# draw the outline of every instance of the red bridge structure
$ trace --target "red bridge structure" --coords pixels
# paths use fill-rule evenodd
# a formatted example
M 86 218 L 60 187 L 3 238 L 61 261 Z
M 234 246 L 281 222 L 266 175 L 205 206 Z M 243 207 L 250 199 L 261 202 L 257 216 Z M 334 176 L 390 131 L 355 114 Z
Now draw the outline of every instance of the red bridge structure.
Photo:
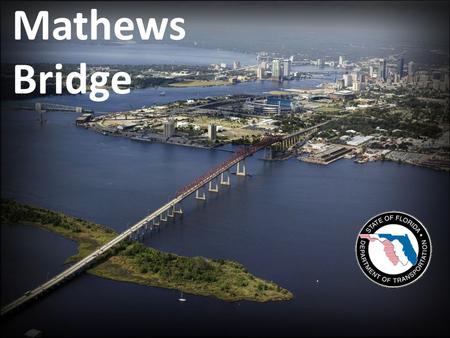
M 219 165 L 213 168 L 177 192 L 174 198 L 124 231 L 113 239 L 79 261 L 75 263 L 62 272 L 35 288 L 26 292 L 21 297 L 1 308 L 1 315 L 3 316 L 39 298 L 50 291 L 69 280 L 78 275 L 86 269 L 93 266 L 106 257 L 111 254 L 111 250 L 124 241 L 133 241 L 142 239 L 147 232 L 159 227 L 160 222 L 169 220 L 167 218 L 174 218 L 176 214 L 182 214 L 183 212 L 179 206 L 179 203 L 194 192 L 197 199 L 203 200 L 207 199 L 204 192 L 200 195 L 199 191 L 209 183 L 209 192 L 218 192 L 218 184 L 223 185 L 230 185 L 230 176 L 225 177 L 226 172 L 236 164 L 236 175 L 241 176 L 246 176 L 245 161 L 246 158 L 263 149 L 270 149 L 275 148 L 275 150 L 286 149 L 304 140 L 305 135 L 313 133 L 323 124 L 302 130 L 290 135 L 282 137 L 278 136 L 266 135 L 259 143 L 240 149 L 236 152 L 228 159 Z M 220 176 L 220 182 L 214 180 Z
M 229 170 L 232 166 L 237 165 L 237 170 L 236 175 L 242 176 L 246 176 L 245 167 L 245 163 L 242 163 L 242 170 L 241 167 L 241 162 L 246 158 L 267 147 L 282 140 L 282 136 L 265 136 L 261 141 L 254 145 L 243 147 L 234 153 L 233 156 L 228 159 L 217 166 L 211 169 L 181 189 L 176 193 L 176 197 L 186 197 L 206 184 L 210 182 L 220 175 L 221 175 L 220 184 L 225 185 L 229 185 L 229 177 L 225 181 L 223 173 Z M 210 183 L 209 191 L 216 192 L 216 188 L 212 188 Z M 199 197 L 198 192 L 195 198 L 204 199 L 203 197 Z

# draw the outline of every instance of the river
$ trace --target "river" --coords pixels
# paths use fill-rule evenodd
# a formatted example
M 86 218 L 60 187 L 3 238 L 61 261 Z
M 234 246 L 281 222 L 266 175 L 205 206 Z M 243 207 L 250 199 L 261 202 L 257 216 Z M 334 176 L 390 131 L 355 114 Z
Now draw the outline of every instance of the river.
M 3 322 L 2 334 L 21 337 L 30 327 L 42 330 L 46 337 L 119 336 L 242 334 L 266 335 L 403 334 L 429 335 L 435 332 L 448 332 L 449 290 L 448 284 L 449 230 L 449 173 L 389 162 L 357 164 L 347 159 L 326 166 L 304 163 L 295 159 L 279 162 L 263 162 L 260 152 L 246 161 L 250 177 L 232 177 L 232 186 L 215 195 L 209 194 L 206 202 L 189 199 L 183 203 L 185 214 L 144 241 L 146 245 L 183 255 L 232 259 L 244 264 L 252 274 L 273 281 L 295 293 L 293 301 L 264 303 L 243 302 L 229 303 L 212 298 L 186 295 L 187 303 L 179 303 L 177 291 L 112 281 L 83 274 Z M 32 111 L 14 111 L 3 105 L 1 118 L 2 156 L 2 196 L 63 212 L 123 230 L 171 198 L 176 190 L 229 156 L 227 152 L 205 150 L 162 144 L 141 143 L 122 138 L 106 136 L 74 126 L 75 113 L 45 112 L 46 122 L 42 127 Z M 421 279 L 408 287 L 392 290 L 375 285 L 364 276 L 357 265 L 354 249 L 357 232 L 370 217 L 387 210 L 400 210 L 418 217 L 428 229 L 433 245 L 433 255 L 429 269 Z M 76 251 L 75 243 L 33 227 L 2 225 L 2 306 L 64 268 L 63 260 Z M 94 104 L 84 96 L 63 96 L 46 98 L 51 102 L 80 105 L 99 111 L 117 111 L 181 99 L 238 93 L 255 93 L 280 88 L 279 83 L 255 82 L 233 86 L 204 88 L 166 88 L 166 96 L 159 96 L 159 89 L 136 90 L 126 96 L 112 95 L 109 101 Z M 306 80 L 281 84 L 283 87 L 315 86 L 323 80 Z M 35 98 L 26 102 L 44 101 Z

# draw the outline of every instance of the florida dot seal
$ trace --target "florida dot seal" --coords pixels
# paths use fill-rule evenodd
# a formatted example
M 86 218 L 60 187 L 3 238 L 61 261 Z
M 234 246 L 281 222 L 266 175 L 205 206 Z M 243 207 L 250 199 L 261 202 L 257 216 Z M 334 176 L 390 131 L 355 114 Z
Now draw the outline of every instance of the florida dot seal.
M 372 281 L 382 286 L 394 288 L 406 286 L 418 280 L 425 272 L 430 262 L 432 251 L 431 241 L 428 232 L 422 223 L 414 217 L 408 214 L 395 211 L 380 214 L 374 217 L 367 222 L 361 230 L 356 241 L 356 254 L 359 265 L 364 274 Z

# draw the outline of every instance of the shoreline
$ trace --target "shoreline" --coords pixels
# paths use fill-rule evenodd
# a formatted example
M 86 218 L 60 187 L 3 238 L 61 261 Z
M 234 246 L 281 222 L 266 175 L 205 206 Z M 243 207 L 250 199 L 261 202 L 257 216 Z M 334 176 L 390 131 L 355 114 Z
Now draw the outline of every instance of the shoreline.
M 164 86 L 162 87 L 177 88 L 187 88 L 204 87 L 204 88 L 208 87 L 225 86 L 229 86 L 233 84 L 233 83 L 227 81 L 219 80 L 186 80 L 188 81 L 175 82 Z
M 119 247 L 113 248 L 109 254 L 97 265 L 85 271 L 96 276 L 122 282 L 130 282 L 143 285 L 178 290 L 195 295 L 215 297 L 222 300 L 231 302 L 244 300 L 262 302 L 288 300 L 293 299 L 293 294 L 289 291 L 282 288 L 273 282 L 261 279 L 251 274 L 239 263 L 228 260 L 199 257 L 187 257 L 161 251 L 145 246 L 141 243 L 128 241 Z M 35 226 L 55 233 L 78 243 L 78 252 L 67 259 L 65 263 L 69 263 L 77 261 L 88 255 L 98 247 L 109 241 L 117 235 L 115 231 L 102 225 L 89 222 L 85 220 L 49 210 L 15 202 L 16 201 L 2 199 L 1 204 L 2 213 L 1 218 L 3 224 L 21 224 Z
M 237 146 L 245 146 L 245 144 L 237 144 L 227 143 L 209 147 L 200 145 L 190 144 L 186 144 L 174 142 L 161 142 L 144 139 L 136 136 L 132 136 L 124 134 L 116 134 L 109 132 L 105 132 L 98 129 L 94 127 L 83 127 L 85 128 L 104 135 L 105 136 L 121 137 L 133 141 L 137 142 L 152 143 L 158 143 L 177 146 L 181 146 L 191 148 L 206 150 L 221 151 L 233 153 L 233 150 L 221 149 L 219 148 L 227 144 L 231 144 Z M 388 158 L 384 159 L 360 159 L 356 158 L 352 161 L 358 164 L 364 164 L 376 161 L 379 162 L 394 162 L 402 164 L 407 164 L 412 166 L 424 168 L 429 169 L 436 171 L 440 171 L 449 172 L 450 170 L 446 168 L 419 163 L 412 162 L 406 161 L 400 161 Z M 289 154 L 268 160 L 266 161 L 275 161 L 286 160 L 291 158 L 295 158 L 302 162 L 322 165 L 326 165 L 325 166 L 338 161 L 346 157 L 338 158 L 326 163 L 307 159 L 308 158 L 300 158 L 293 153 Z
M 186 147 L 207 150 L 214 150 L 228 152 L 233 153 L 233 150 L 221 149 L 221 147 L 225 146 L 230 144 L 236 146 L 248 146 L 248 144 L 240 143 L 234 143 L 230 142 L 220 143 L 212 146 L 208 146 L 199 144 L 191 144 L 175 142 L 171 142 L 154 140 L 137 135 L 131 135 L 127 133 L 116 132 L 116 133 L 101 129 L 97 127 L 93 126 L 78 125 L 78 126 L 95 132 L 103 135 L 104 136 L 121 137 L 133 141 L 137 142 L 150 143 L 155 143 Z

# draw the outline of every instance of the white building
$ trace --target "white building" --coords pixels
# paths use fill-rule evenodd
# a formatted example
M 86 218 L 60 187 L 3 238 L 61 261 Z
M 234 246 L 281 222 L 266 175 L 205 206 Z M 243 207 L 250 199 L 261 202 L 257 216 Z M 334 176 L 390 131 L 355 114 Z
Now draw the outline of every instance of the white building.
M 361 145 L 374 138 L 372 137 L 374 136 L 364 136 L 358 135 L 353 137 L 345 143 L 348 145 L 355 146 L 357 146 Z
M 352 75 L 350 74 L 345 74 L 343 75 L 344 85 L 346 87 L 350 87 L 352 84 Z
M 217 134 L 217 126 L 213 124 L 209 124 L 208 127 L 208 136 L 209 140 L 214 141 L 216 140 Z
M 281 79 L 281 73 L 282 69 L 281 64 L 281 60 L 279 59 L 274 59 L 272 62 L 272 79 L 275 80 L 280 81 Z
M 361 89 L 361 82 L 357 81 L 356 81 L 354 82 L 353 82 L 352 86 L 352 90 L 355 92 L 359 92 Z
M 283 77 L 286 78 L 290 76 L 291 70 L 291 60 L 287 59 L 283 61 Z
M 164 128 L 163 133 L 164 137 L 169 138 L 173 136 L 175 131 L 175 121 L 172 119 L 168 119 L 163 125 Z
M 264 78 L 265 74 L 265 66 L 264 68 L 261 64 L 260 66 L 258 66 L 256 73 L 258 81 L 259 80 L 260 80 Z
M 341 90 L 344 89 L 345 83 L 344 85 L 344 80 L 342 79 L 337 79 L 336 82 L 335 87 L 337 90 Z

